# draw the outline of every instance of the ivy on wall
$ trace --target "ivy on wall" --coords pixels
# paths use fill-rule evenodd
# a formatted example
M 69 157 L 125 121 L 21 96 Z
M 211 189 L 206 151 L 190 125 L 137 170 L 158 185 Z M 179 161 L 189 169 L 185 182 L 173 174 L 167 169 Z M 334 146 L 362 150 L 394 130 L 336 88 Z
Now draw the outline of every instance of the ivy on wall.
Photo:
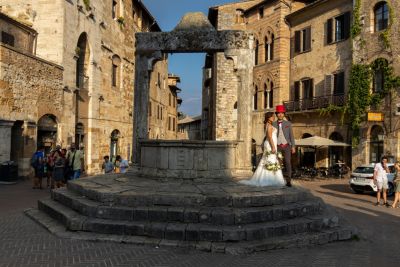
M 380 33 L 380 38 L 382 41 L 385 49 L 387 49 L 391 48 L 390 39 L 390 33 L 392 26 L 393 22 L 395 18 L 393 9 L 389 2 L 386 2 L 388 7 L 389 15 L 389 20 L 387 28 Z
M 361 8 L 361 0 L 356 0 L 354 5 L 353 16 L 353 23 L 351 29 L 351 34 L 352 38 L 354 38 L 360 34 L 362 28 L 360 16 Z
M 84 3 L 85 8 L 87 11 L 91 10 L 90 1 L 91 0 L 83 0 L 83 5 Z

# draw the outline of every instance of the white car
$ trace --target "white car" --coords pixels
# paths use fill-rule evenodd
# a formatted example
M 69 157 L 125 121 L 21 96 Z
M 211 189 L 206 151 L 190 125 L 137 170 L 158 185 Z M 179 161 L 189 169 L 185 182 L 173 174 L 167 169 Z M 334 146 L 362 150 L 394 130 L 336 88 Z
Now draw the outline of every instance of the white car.
M 375 164 L 371 164 L 369 165 L 365 165 L 357 167 L 351 174 L 350 181 L 350 186 L 355 193 L 373 192 L 377 192 L 377 187 L 374 182 L 373 178 L 374 168 Z M 391 172 L 387 174 L 389 186 L 388 191 L 388 196 L 393 195 L 394 191 L 394 185 L 393 181 L 394 177 L 394 163 L 388 163 L 388 166 Z

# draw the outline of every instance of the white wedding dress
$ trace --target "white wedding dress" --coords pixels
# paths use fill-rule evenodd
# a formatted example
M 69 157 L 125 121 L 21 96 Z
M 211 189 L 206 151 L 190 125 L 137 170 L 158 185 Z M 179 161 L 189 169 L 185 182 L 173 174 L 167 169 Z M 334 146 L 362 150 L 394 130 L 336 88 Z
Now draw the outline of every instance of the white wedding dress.
M 280 169 L 276 171 L 270 171 L 265 168 L 265 164 L 268 162 L 274 163 L 278 163 L 278 159 L 277 154 L 269 154 L 267 157 L 264 153 L 258 165 L 258 166 L 251 179 L 247 180 L 241 180 L 240 183 L 248 185 L 259 186 L 285 186 L 285 180 L 282 173 L 282 170 Z M 273 127 L 272 137 L 275 148 L 275 151 L 277 151 L 277 128 Z M 264 151 L 271 151 L 271 146 L 267 138 L 264 143 Z

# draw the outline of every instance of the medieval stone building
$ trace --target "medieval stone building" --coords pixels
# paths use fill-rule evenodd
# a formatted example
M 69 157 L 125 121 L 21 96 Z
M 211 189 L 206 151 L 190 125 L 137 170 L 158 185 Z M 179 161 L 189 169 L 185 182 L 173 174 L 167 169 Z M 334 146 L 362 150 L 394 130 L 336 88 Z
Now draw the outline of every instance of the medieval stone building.
M 43 145 L 53 146 L 54 134 L 57 130 L 57 117 L 61 117 L 63 113 L 63 70 L 61 66 L 43 59 L 35 55 L 37 36 L 37 32 L 28 25 L 20 22 L 0 13 L 0 30 L 1 34 L 0 53 L 0 162 L 13 161 L 18 163 L 20 176 L 27 176 L 30 172 L 30 166 L 29 162 L 32 152 L 36 150 L 37 135 L 42 141 Z
M 398 19 L 400 8 L 400 2 L 396 0 L 379 1 L 377 0 L 366 0 L 362 1 L 355 1 L 354 15 L 354 19 L 359 27 L 355 27 L 353 47 L 353 64 L 361 67 L 369 67 L 371 73 L 371 77 L 365 77 L 370 84 L 370 92 L 377 96 L 375 104 L 369 107 L 366 113 L 362 117 L 362 122 L 356 132 L 359 136 L 357 148 L 353 149 L 353 165 L 364 163 L 369 163 L 379 161 L 382 155 L 387 155 L 392 160 L 396 160 L 400 154 L 400 100 L 399 96 L 400 82 L 400 37 L 399 33 L 400 29 L 400 23 Z
M 21 87 L 17 90 L 28 90 L 36 95 L 22 94 L 17 99 L 7 98 L 6 104 L 15 101 L 10 106 L 11 113 L 7 112 L 0 118 L 12 121 L 20 121 L 19 130 L 24 125 L 30 125 L 32 144 L 25 157 L 34 151 L 36 144 L 44 144 L 50 148 L 58 144 L 67 147 L 74 141 L 84 150 L 88 173 L 97 173 L 100 169 L 103 156 L 108 154 L 112 158 L 119 154 L 130 160 L 132 150 L 133 120 L 133 98 L 135 50 L 135 32 L 160 31 L 160 29 L 155 20 L 142 3 L 137 0 L 124 1 L 120 0 L 109 1 L 57 0 L 40 1 L 30 0 L 0 0 L 1 11 L 31 26 L 34 30 L 31 35 L 36 37 L 32 43 L 38 56 L 54 63 L 39 62 L 46 65 L 39 70 L 37 60 L 29 65 L 26 60 L 34 61 L 30 56 L 16 62 L 22 66 L 31 66 L 36 71 L 23 70 L 31 75 L 40 74 L 40 80 L 31 79 L 24 82 L 21 74 L 14 84 Z M 152 87 L 168 86 L 168 78 L 167 63 L 166 59 L 160 63 L 159 70 L 151 74 L 158 83 L 152 82 Z M 26 115 L 20 117 L 16 115 L 17 105 L 21 105 Z M 32 100 L 21 102 L 21 97 L 44 102 L 38 103 Z M 44 87 L 38 95 L 38 86 Z M 21 43 L 16 37 L 15 44 Z M 43 120 L 45 127 L 39 126 Z M 14 55 L 23 56 L 14 52 Z
M 353 0 L 338 0 L 336 1 L 317 1 L 285 17 L 290 27 L 292 44 L 291 49 L 290 71 L 288 88 L 289 92 L 284 101 L 288 114 L 292 120 L 295 137 L 299 139 L 312 136 L 318 136 L 342 142 L 350 143 L 350 134 L 346 122 L 342 120 L 341 113 L 335 111 L 325 114 L 321 114 L 321 109 L 326 109 L 333 106 L 343 107 L 348 90 L 348 83 L 352 61 L 352 54 L 350 32 Z M 335 165 L 339 160 L 350 162 L 350 152 L 347 148 L 339 147 L 323 147 L 318 149 L 298 148 L 299 163 L 303 166 L 313 166 L 316 159 L 316 165 L 324 167 Z

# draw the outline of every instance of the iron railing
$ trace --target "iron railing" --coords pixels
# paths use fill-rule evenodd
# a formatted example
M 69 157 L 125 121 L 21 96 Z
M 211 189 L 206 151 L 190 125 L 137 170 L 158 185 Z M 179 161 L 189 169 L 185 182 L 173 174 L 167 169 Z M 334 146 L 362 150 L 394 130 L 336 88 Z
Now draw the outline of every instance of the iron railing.
M 329 105 L 342 106 L 345 104 L 345 98 L 346 98 L 344 94 L 337 94 L 333 95 L 329 95 L 316 97 L 313 98 L 303 99 L 292 101 L 286 101 L 282 103 L 286 106 L 286 111 L 289 112 L 305 111 L 319 109 L 328 107 Z

